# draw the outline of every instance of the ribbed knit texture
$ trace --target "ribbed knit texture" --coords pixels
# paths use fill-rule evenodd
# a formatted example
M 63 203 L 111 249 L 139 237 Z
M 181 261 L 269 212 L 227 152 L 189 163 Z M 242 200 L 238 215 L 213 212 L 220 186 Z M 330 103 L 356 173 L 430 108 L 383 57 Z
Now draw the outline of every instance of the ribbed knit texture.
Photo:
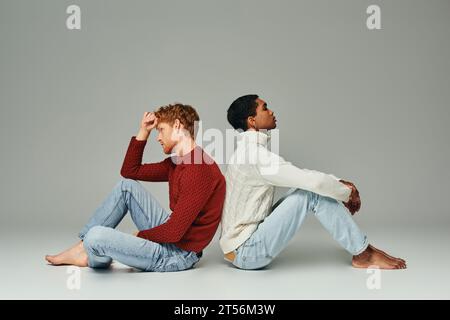
M 340 179 L 333 175 L 294 166 L 276 153 L 271 152 L 268 148 L 269 135 L 258 131 L 246 131 L 239 134 L 236 150 L 229 159 L 225 174 L 226 184 L 226 195 L 221 224 L 220 246 L 225 254 L 236 249 L 246 241 L 257 229 L 259 225 L 272 211 L 275 186 L 285 187 L 306 190 L 341 201 L 347 202 L 351 193 L 351 188 L 338 181 Z
M 142 164 L 143 153 L 147 141 L 138 141 L 134 135 L 130 141 L 121 171 L 122 177 L 131 179 L 154 182 L 169 181 L 169 205 L 172 212 L 167 222 L 159 226 L 146 230 L 141 230 L 137 236 L 158 243 L 174 243 L 177 247 L 189 251 L 200 252 L 211 242 L 220 222 L 225 196 L 225 179 L 216 163 L 199 147 L 194 148 L 190 153 L 182 157 L 169 157 L 162 161 L 157 163 Z M 204 160 L 200 164 L 194 163 L 194 157 L 199 157 Z

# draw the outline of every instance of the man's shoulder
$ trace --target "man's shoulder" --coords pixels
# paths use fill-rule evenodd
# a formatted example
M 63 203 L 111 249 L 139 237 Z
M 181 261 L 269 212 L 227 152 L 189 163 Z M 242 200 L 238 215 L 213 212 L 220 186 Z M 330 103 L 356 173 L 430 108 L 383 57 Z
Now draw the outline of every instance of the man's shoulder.
M 227 165 L 234 167 L 242 165 L 257 165 L 266 164 L 267 162 L 273 160 L 271 159 L 278 156 L 272 153 L 268 148 L 262 145 L 258 144 L 242 144 L 235 149 L 228 161 Z
M 187 163 L 183 164 L 184 167 L 195 174 L 210 175 L 222 175 L 221 171 L 215 160 L 208 154 L 202 150 L 201 154 L 200 154 L 191 161 L 191 163 Z

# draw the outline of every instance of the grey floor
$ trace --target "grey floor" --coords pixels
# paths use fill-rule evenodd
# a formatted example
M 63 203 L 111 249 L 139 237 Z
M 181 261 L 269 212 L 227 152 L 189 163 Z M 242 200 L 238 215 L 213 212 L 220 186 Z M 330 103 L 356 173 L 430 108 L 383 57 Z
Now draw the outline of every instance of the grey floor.
M 49 228 L 45 230 L 33 228 L 11 228 L 1 232 L 0 248 L 2 253 L 0 299 L 450 299 L 450 279 L 448 275 L 450 260 L 449 246 L 450 235 L 448 226 L 363 226 L 373 244 L 408 261 L 408 269 L 399 271 L 380 271 L 380 289 L 367 289 L 367 279 L 372 275 L 361 269 L 355 269 L 350 266 L 351 257 L 335 243 L 314 219 L 309 219 L 290 244 L 267 269 L 258 271 L 244 271 L 234 268 L 222 259 L 216 237 L 206 251 L 204 256 L 193 270 L 173 273 L 150 273 L 140 272 L 116 262 L 107 271 L 97 271 L 87 268 L 81 268 L 79 289 L 69 289 L 67 285 L 70 274 L 66 265 L 58 267 L 48 265 L 44 259 L 46 253 L 56 253 L 77 241 L 75 229 Z

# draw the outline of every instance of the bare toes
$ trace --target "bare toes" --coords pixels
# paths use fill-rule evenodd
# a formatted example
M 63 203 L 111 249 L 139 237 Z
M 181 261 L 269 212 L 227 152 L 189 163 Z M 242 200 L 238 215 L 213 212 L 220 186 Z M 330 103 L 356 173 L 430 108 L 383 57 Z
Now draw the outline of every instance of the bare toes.
M 55 257 L 53 256 L 49 256 L 48 254 L 45 258 L 47 261 L 48 262 L 52 264 L 56 263 L 55 262 Z
M 379 267 L 381 269 L 385 269 L 389 270 L 396 269 L 396 266 L 391 264 L 387 264 L 387 263 Z
M 397 257 L 390 256 L 386 254 L 388 256 L 397 261 L 399 261 L 403 263 L 407 263 L 406 262 L 404 259 Z

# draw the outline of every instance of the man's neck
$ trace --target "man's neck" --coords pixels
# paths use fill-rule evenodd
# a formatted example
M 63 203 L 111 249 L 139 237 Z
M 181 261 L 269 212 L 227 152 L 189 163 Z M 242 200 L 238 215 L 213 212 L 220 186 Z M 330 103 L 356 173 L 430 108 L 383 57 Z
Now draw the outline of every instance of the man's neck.
M 178 157 L 182 157 L 191 152 L 197 145 L 193 139 L 191 138 L 183 138 L 182 140 L 175 145 L 172 151 L 172 153 L 175 153 Z
M 259 129 L 253 128 L 249 128 L 244 132 L 258 132 L 266 134 L 269 134 L 270 130 L 266 129 Z

